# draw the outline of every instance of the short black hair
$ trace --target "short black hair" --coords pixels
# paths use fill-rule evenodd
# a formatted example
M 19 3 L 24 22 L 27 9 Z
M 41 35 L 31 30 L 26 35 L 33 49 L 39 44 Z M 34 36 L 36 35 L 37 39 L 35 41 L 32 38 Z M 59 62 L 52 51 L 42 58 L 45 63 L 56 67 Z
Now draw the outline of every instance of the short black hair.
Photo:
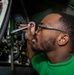
M 66 29 L 66 30 L 68 33 L 70 37 L 70 40 L 72 44 L 72 48 L 74 49 L 74 16 L 66 13 L 60 12 L 54 12 L 60 15 L 62 17 L 58 20 L 63 23 L 63 24 Z

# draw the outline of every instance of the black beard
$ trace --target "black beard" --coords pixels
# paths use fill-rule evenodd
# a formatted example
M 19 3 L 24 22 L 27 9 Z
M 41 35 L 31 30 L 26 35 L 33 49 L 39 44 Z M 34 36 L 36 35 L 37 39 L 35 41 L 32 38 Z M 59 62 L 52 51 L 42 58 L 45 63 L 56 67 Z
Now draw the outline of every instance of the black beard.
M 54 38 L 50 38 L 52 39 L 42 41 L 40 44 L 42 48 L 42 49 L 39 48 L 37 49 L 33 47 L 32 46 L 32 50 L 35 52 L 42 53 L 52 52 L 50 51 L 54 50 L 53 47 L 55 45 L 56 39 Z
M 37 53 L 42 53 L 44 52 L 40 49 L 37 49 L 33 47 L 32 46 L 32 50 Z
M 54 47 L 56 40 L 55 38 L 50 38 L 49 40 L 45 40 L 41 43 L 40 44 L 43 49 L 44 52 L 49 52 L 53 50 L 54 50 L 54 49 L 53 45 Z

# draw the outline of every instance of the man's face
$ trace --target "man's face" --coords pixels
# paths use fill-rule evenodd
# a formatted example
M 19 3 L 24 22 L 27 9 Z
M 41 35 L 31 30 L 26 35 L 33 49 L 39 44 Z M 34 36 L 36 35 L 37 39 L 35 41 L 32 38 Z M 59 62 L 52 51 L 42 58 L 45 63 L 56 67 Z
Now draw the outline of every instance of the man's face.
M 39 30 L 37 30 L 35 36 L 34 34 L 34 39 L 32 40 L 33 44 L 32 48 L 33 48 L 34 51 L 43 52 L 48 52 L 54 50 L 56 47 L 56 41 L 58 36 L 60 32 L 52 29 L 51 31 L 51 29 L 47 29 L 43 27 L 39 27 Z M 59 19 L 61 16 L 57 14 L 51 14 L 47 16 L 41 21 L 41 25 L 48 26 L 50 26 L 54 28 L 59 29 L 57 24 L 58 24 Z

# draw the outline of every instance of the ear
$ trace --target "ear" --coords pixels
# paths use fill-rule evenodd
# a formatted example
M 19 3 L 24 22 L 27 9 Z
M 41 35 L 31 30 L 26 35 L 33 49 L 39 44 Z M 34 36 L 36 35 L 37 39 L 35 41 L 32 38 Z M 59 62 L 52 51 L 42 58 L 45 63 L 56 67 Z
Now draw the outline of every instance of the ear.
M 61 46 L 66 45 L 68 43 L 69 39 L 69 35 L 67 34 L 60 34 L 57 40 L 58 40 L 58 45 Z

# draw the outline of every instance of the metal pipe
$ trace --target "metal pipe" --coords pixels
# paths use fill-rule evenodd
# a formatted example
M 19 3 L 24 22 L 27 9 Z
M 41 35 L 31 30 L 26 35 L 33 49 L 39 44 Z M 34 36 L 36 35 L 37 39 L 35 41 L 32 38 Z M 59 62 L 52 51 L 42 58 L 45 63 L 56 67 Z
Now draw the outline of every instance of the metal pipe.
M 17 32 L 28 28 L 28 26 L 23 27 L 18 29 L 14 29 L 16 30 L 11 31 L 11 35 L 12 34 Z

